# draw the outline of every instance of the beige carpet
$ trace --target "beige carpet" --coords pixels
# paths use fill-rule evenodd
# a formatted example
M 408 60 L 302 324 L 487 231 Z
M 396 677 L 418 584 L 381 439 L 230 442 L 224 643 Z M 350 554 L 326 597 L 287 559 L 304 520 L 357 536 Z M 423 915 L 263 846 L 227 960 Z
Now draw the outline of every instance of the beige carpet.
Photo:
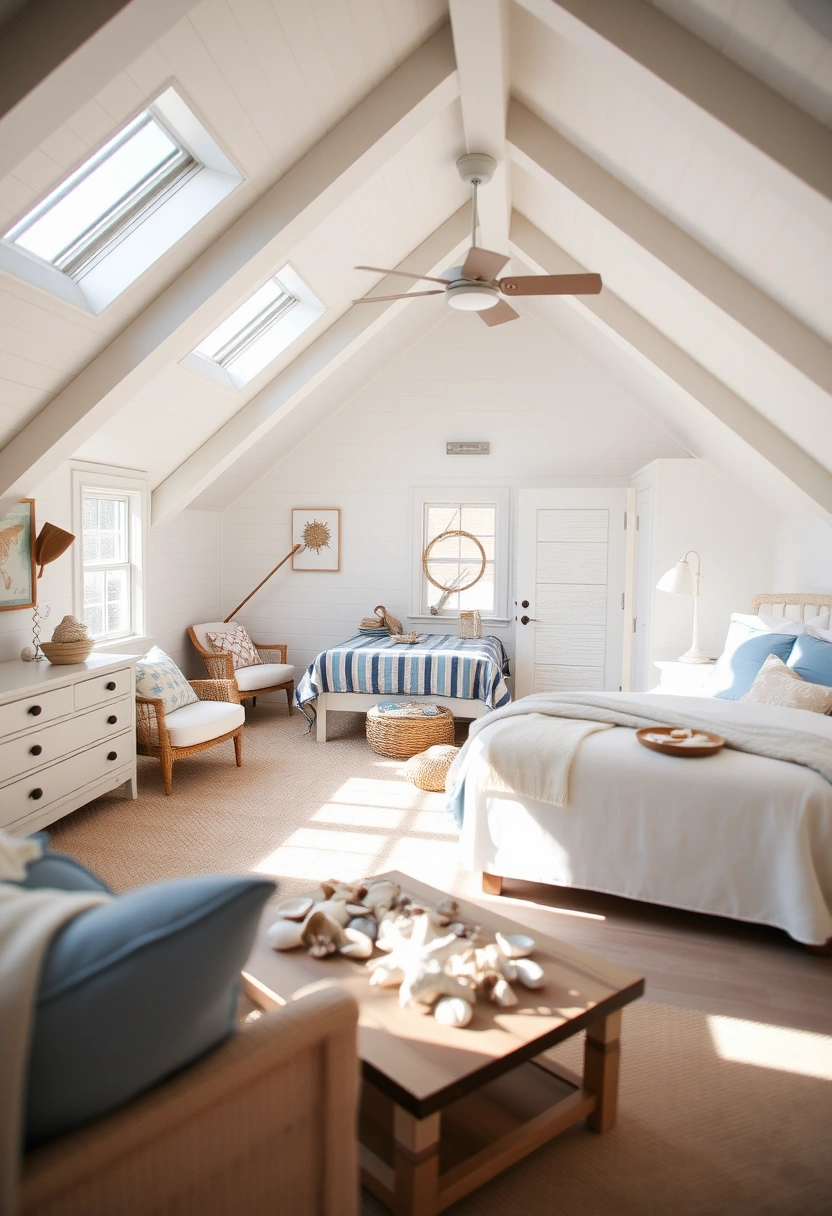
M 549 1216 L 816 1216 L 832 1213 L 832 1169 L 828 1135 L 832 1118 L 832 1038 L 641 1002 L 625 1016 L 619 1124 L 604 1138 L 577 1127 L 451 1209 L 458 1216 Z M 346 878 L 394 867 L 457 893 L 477 893 L 473 878 L 457 870 L 454 831 L 442 809 L 442 796 L 421 793 L 402 779 L 400 763 L 382 760 L 365 746 L 359 718 L 332 719 L 334 739 L 323 747 L 306 734 L 304 719 L 264 705 L 249 714 L 242 771 L 235 768 L 230 743 L 174 766 L 174 796 L 164 797 L 158 761 L 140 760 L 140 800 L 130 803 L 115 797 L 103 798 L 52 827 L 53 846 L 73 854 L 118 889 L 194 872 L 255 870 L 277 876 L 282 893 L 300 892 L 330 874 Z M 557 1054 L 576 1068 L 579 1044 L 566 1044 Z M 364 1216 L 385 1211 L 371 1196 L 364 1195 Z

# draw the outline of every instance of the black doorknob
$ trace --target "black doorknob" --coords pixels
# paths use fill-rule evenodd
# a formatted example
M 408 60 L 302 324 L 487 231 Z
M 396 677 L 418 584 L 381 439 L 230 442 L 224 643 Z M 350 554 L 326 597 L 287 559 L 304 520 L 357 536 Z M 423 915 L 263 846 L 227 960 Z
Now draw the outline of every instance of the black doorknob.
M 113 761 L 117 759 L 117 752 L 113 751 L 108 753 L 107 758 L 109 761 Z
M 105 686 L 106 690 L 110 691 L 114 691 L 116 688 L 116 683 L 113 681 L 109 681 Z
M 28 713 L 33 716 L 39 716 L 42 712 L 42 706 L 35 704 L 28 709 Z
M 34 788 L 30 793 L 29 797 L 35 800 L 39 800 L 43 794 L 43 790 L 40 788 Z
M 536 621 L 536 618 L 531 618 L 526 615 L 522 615 L 520 619 L 520 624 L 527 625 L 528 623 Z
M 529 602 L 526 598 L 521 602 L 521 606 L 524 608 L 528 608 L 529 606 Z
M 107 720 L 108 724 L 116 724 L 118 719 L 116 715 L 110 715 Z
M 34 756 L 39 756 L 42 752 L 42 746 L 38 744 L 34 744 L 30 749 L 30 754 Z

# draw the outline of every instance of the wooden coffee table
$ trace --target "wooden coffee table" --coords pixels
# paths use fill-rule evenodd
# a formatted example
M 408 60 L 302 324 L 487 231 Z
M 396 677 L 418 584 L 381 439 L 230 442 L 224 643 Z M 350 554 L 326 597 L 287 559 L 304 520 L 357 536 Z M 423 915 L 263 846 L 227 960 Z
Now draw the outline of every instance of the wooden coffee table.
M 433 1216 L 582 1119 L 594 1132 L 606 1132 L 615 1126 L 622 1009 L 644 993 L 643 977 L 535 931 L 534 959 L 545 969 L 545 987 L 533 992 L 514 984 L 520 1004 L 507 1010 L 479 1001 L 471 1024 L 465 1030 L 442 1026 L 431 1016 L 399 1008 L 397 989 L 370 988 L 365 965 L 336 956 L 318 961 L 301 950 L 277 954 L 267 943 L 264 930 L 275 918 L 268 908 L 243 976 L 247 996 L 263 1009 L 283 1004 L 308 987 L 335 981 L 354 996 L 360 1008 L 358 1044 L 363 1072 L 360 1149 L 362 1183 L 400 1216 Z M 583 1077 L 569 1073 L 542 1053 L 585 1029 Z M 496 912 L 460 901 L 461 919 L 482 926 L 486 932 L 531 932 Z M 435 904 L 443 894 L 397 872 L 380 875 L 398 882 L 406 892 Z

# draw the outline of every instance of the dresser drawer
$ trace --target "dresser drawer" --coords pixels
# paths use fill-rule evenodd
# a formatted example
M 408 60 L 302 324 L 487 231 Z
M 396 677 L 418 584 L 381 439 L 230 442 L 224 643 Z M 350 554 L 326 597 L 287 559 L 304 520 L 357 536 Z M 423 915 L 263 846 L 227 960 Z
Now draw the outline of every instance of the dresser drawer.
M 132 691 L 132 667 L 125 668 L 78 682 L 74 687 L 74 706 L 76 710 L 81 710 L 125 696 Z
M 34 772 L 0 789 L 1 822 L 8 824 L 60 800 L 80 788 L 133 762 L 134 742 L 132 731 L 128 731 L 61 762 Z
M 132 698 L 126 697 L 111 704 L 98 707 L 0 744 L 0 781 L 8 780 L 16 776 L 49 764 L 60 757 L 93 743 L 119 734 L 132 725 Z
M 36 727 L 54 719 L 73 712 L 74 705 L 72 685 L 39 693 L 35 692 L 11 703 L 0 706 L 0 736 L 7 736 L 26 729 Z

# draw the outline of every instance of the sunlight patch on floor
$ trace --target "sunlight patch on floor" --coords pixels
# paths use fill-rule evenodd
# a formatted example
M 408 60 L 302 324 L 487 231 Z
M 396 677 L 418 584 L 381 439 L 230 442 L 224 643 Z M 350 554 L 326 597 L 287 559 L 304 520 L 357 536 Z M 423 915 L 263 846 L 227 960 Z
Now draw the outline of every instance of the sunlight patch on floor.
M 459 870 L 457 843 L 405 836 L 399 839 L 390 851 L 383 856 L 381 868 L 399 870 L 411 874 L 441 890 L 452 890 Z
M 725 1060 L 832 1081 L 832 1037 L 789 1028 L 758 1023 L 722 1016 L 710 1015 L 707 1020 L 714 1047 L 719 1057 Z
M 456 840 L 459 835 L 459 829 L 444 809 L 437 811 L 423 810 L 417 813 L 412 825 L 412 830 L 423 833 L 452 837 Z
M 337 804 L 329 803 L 320 808 L 312 817 L 310 822 L 336 824 L 359 827 L 396 829 L 401 825 L 406 815 L 406 810 L 354 804 Z
M 379 869 L 378 860 L 387 842 L 386 836 L 320 829 L 304 828 L 293 833 L 284 844 L 252 868 L 254 872 L 273 876 L 295 878 L 308 878 L 319 882 L 332 877 L 344 880 L 359 879 Z
M 376 778 L 356 778 L 348 778 L 330 798 L 330 803 L 351 804 L 410 809 L 415 809 L 425 805 L 425 800 L 431 797 L 410 784 L 399 780 L 387 780 Z

